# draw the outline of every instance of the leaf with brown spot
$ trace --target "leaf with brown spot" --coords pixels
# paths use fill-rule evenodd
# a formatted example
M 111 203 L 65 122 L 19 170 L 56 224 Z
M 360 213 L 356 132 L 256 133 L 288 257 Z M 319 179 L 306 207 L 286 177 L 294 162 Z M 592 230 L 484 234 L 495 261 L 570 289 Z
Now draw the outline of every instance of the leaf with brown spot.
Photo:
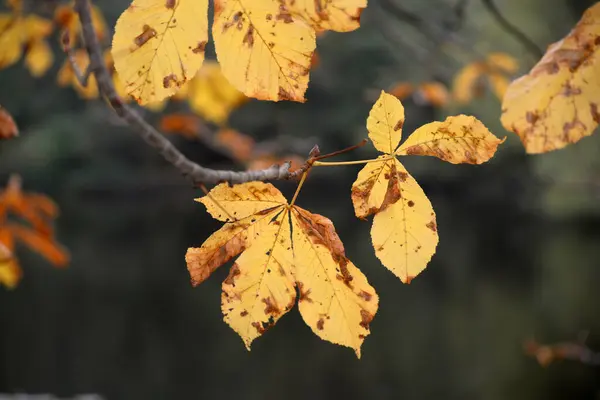
M 131 4 L 121 15 L 116 24 L 112 45 L 112 52 L 115 67 L 125 86 L 127 92 L 142 105 L 158 102 L 172 95 L 187 82 L 192 79 L 200 68 L 204 60 L 204 51 L 199 51 L 198 44 L 208 41 L 208 0 L 196 0 L 192 1 L 180 0 L 165 3 L 165 0 L 134 0 Z
M 600 122 L 598 117 L 597 108 L 600 103 L 600 74 L 597 69 L 600 64 L 600 2 L 588 9 L 574 28 L 565 38 L 549 46 L 544 56 L 528 74 L 512 82 L 508 88 L 503 100 L 501 122 L 506 129 L 515 133 L 519 136 L 527 152 L 532 154 L 548 152 L 562 148 L 592 134 Z
M 314 29 L 301 19 L 293 18 L 285 6 L 278 1 L 224 0 L 215 0 L 215 15 L 213 29 L 216 53 L 224 75 L 239 90 L 248 96 L 262 100 L 289 100 L 303 102 L 309 79 L 308 72 L 310 68 L 312 56 L 316 46 Z
M 434 122 L 417 129 L 399 148 L 400 130 L 394 129 L 404 123 L 403 108 L 399 98 L 383 93 L 374 105 L 367 120 L 367 129 L 374 146 L 385 154 L 365 164 L 352 186 L 351 196 L 356 216 L 362 219 L 374 214 L 371 236 L 376 255 L 382 263 L 404 282 L 408 283 L 424 270 L 434 253 L 439 241 L 435 219 L 435 213 L 429 200 L 416 181 L 396 158 L 402 155 L 431 155 L 453 163 L 463 162 L 478 164 L 487 161 L 492 157 L 501 141 L 491 134 L 483 124 L 473 117 L 462 115 L 447 118 L 445 122 Z
M 283 0 L 283 2 L 291 14 L 296 17 L 300 17 L 314 28 L 318 32 L 329 30 L 340 32 L 348 32 L 358 29 L 360 25 L 360 16 L 364 8 L 367 8 L 367 0 Z
M 396 155 L 422 155 L 433 156 L 454 164 L 464 163 L 475 164 L 480 164 L 489 160 L 495 153 L 499 144 L 503 142 L 491 133 L 479 120 L 472 116 L 460 115 L 447 117 L 444 122 L 433 122 L 422 126 L 412 133 L 396 151 Z
M 368 283 L 366 277 L 346 257 L 343 245 L 330 220 L 296 206 L 289 206 L 286 200 L 274 186 L 259 181 L 232 186 L 222 184 L 215 187 L 206 196 L 199 199 L 214 218 L 227 222 L 221 229 L 208 238 L 201 247 L 188 249 L 186 259 L 193 284 L 197 284 L 204 280 L 219 266 L 241 253 L 223 284 L 222 307 L 225 321 L 240 335 L 248 349 L 254 339 L 266 332 L 291 308 L 296 300 L 296 286 L 299 292 L 299 310 L 304 320 L 318 336 L 331 342 L 353 348 L 359 358 L 361 344 L 369 333 L 368 324 L 377 311 L 378 299 L 376 292 Z

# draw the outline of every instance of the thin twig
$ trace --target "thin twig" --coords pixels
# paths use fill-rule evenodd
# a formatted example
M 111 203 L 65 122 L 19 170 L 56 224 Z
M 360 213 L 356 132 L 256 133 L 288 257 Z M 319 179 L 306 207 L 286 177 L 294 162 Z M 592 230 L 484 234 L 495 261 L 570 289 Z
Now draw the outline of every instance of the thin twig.
M 483 4 L 500 25 L 504 28 L 505 31 L 511 35 L 525 47 L 536 59 L 541 59 L 544 53 L 538 45 L 516 26 L 511 23 L 508 19 L 504 17 L 499 9 L 493 0 L 482 0 Z
M 91 64 L 88 65 L 85 72 L 83 74 L 76 60 L 75 53 L 71 45 L 71 39 L 68 30 L 64 30 L 61 39 L 63 50 L 66 54 L 72 70 L 77 80 L 82 87 L 87 87 L 89 78 L 92 72 Z
M 75 8 L 79 16 L 82 28 L 82 34 L 90 61 L 90 72 L 95 76 L 101 96 L 105 98 L 117 114 L 148 144 L 157 150 L 167 162 L 171 164 L 196 185 L 202 184 L 214 184 L 220 182 L 242 183 L 252 181 L 260 181 L 282 179 L 288 179 L 290 175 L 290 163 L 286 162 L 281 165 L 274 165 L 264 170 L 239 172 L 227 170 L 216 170 L 203 167 L 187 158 L 166 138 L 120 98 L 116 92 L 109 72 L 104 62 L 101 48 L 92 24 L 90 0 L 75 0 Z

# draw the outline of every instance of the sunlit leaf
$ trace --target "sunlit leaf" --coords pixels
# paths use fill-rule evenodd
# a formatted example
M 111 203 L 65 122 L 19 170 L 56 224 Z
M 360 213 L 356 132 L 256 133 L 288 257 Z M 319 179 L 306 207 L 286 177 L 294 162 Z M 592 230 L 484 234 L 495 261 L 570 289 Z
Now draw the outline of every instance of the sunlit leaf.
M 35 15 L 20 16 L 16 15 L 0 14 L 0 69 L 5 68 L 17 62 L 21 57 L 24 49 L 27 44 L 42 40 L 52 32 L 53 27 L 51 22 Z
M 195 77 L 186 86 L 189 103 L 192 110 L 208 121 L 220 125 L 224 124 L 232 111 L 248 99 L 245 95 L 232 86 L 222 73 L 219 65 L 215 62 L 207 61 L 202 67 Z
M 397 149 L 404 123 L 404 110 L 400 101 L 395 97 L 383 92 L 374 105 L 367 120 L 369 136 L 375 147 L 384 154 L 366 165 L 359 173 L 352 187 L 352 200 L 356 216 L 362 219 L 374 214 L 371 236 L 376 255 L 384 265 L 404 282 L 408 283 L 424 269 L 435 252 L 438 241 L 436 216 L 429 200 L 418 184 L 398 160 L 397 156 L 409 154 L 434 156 L 452 163 L 482 163 L 492 157 L 501 141 L 491 134 L 483 124 L 473 117 L 462 115 L 447 118 L 444 122 L 433 122 L 418 129 Z
M 501 121 L 505 128 L 519 135 L 528 153 L 543 153 L 562 148 L 592 134 L 600 122 L 600 75 L 598 67 L 600 63 L 600 2 L 588 9 L 573 30 L 563 39 L 551 45 L 544 56 L 528 74 L 514 81 L 507 90 L 503 100 Z
M 495 153 L 498 146 L 502 141 L 495 136 L 478 120 L 474 116 L 459 115 L 449 117 L 443 122 L 432 122 L 418 128 L 397 150 L 396 155 L 422 155 L 433 156 L 454 164 L 464 163 L 473 164 L 480 164 L 489 160 Z
M 367 0 L 283 0 L 283 3 L 292 15 L 301 18 L 308 23 L 317 31 L 331 30 L 341 32 L 345 32 L 352 31 L 359 28 L 360 24 L 360 16 L 363 10 L 367 5 Z
M 230 0 L 215 0 L 215 16 L 212 30 L 218 59 L 224 74 L 233 85 L 247 96 L 263 100 L 290 100 L 303 102 L 309 79 L 309 72 L 312 55 L 316 45 L 314 30 L 306 22 L 292 16 L 285 6 L 276 1 Z
M 208 0 L 196 0 L 192 1 L 176 0 L 136 0 L 122 13 L 116 24 L 112 47 L 112 52 L 116 69 L 126 88 L 127 92 L 141 104 L 156 103 L 173 94 L 196 74 L 204 60 L 204 49 L 208 39 Z
M 35 77 L 43 76 L 52 65 L 54 58 L 53 52 L 46 41 L 42 40 L 36 40 L 30 43 L 25 59 L 25 64 L 31 74 Z
M 188 249 L 186 259 L 193 284 L 201 283 L 219 266 L 240 254 L 223 283 L 222 306 L 225 321 L 240 335 L 249 350 L 252 341 L 274 325 L 279 318 L 292 308 L 297 296 L 301 315 L 317 336 L 331 342 L 353 348 L 359 358 L 361 344 L 369 333 L 369 325 L 378 309 L 378 296 L 361 272 L 346 258 L 343 246 L 330 220 L 296 206 L 290 206 L 278 190 L 269 183 L 251 182 L 231 187 L 224 183 L 211 190 L 207 196 L 199 199 L 214 218 L 226 222 L 224 226 L 205 241 L 201 247 Z

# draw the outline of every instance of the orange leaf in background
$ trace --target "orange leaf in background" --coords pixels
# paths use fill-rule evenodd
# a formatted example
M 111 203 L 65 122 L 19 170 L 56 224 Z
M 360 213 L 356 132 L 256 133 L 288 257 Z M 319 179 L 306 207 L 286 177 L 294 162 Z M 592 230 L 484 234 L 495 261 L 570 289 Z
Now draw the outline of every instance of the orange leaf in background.
M 415 89 L 414 85 L 412 83 L 408 82 L 400 82 L 393 87 L 389 90 L 389 94 L 390 94 L 396 97 L 400 100 L 402 100 L 406 98 L 411 95 Z
M 14 253 L 15 242 L 20 242 L 40 254 L 55 266 L 64 267 L 69 261 L 69 255 L 67 251 L 55 242 L 54 234 L 50 221 L 58 215 L 58 209 L 55 203 L 49 198 L 40 194 L 23 193 L 21 189 L 21 179 L 17 176 L 11 176 L 6 189 L 0 192 L 0 243 L 10 254 Z M 0 282 L 9 287 L 16 285 L 21 274 L 19 264 L 15 257 L 11 256 L 10 260 L 0 260 Z M 31 227 L 24 224 L 10 221 L 9 214 L 30 223 Z M 4 258 L 0 253 L 0 259 Z
M 223 128 L 217 132 L 215 139 L 219 145 L 228 149 L 236 160 L 243 162 L 248 161 L 252 155 L 255 143 L 251 137 L 233 129 Z
M 162 117 L 160 123 L 160 129 L 166 133 L 170 133 L 179 134 L 188 139 L 197 139 L 200 128 L 200 122 L 198 118 L 192 115 L 180 114 L 170 114 Z
M 424 104 L 436 107 L 443 107 L 448 103 L 450 96 L 446 87 L 446 86 L 439 82 L 433 81 L 429 82 L 423 82 L 417 85 L 415 85 L 409 82 L 401 82 L 397 84 L 390 89 L 389 93 L 401 100 L 412 96 L 416 104 Z
M 58 267 L 65 267 L 69 261 L 69 256 L 67 252 L 44 234 L 16 224 L 8 224 L 3 228 L 8 230 L 13 236 L 13 237 L 21 242 L 31 249 L 37 252 L 46 258 L 49 262 Z
M 569 360 L 578 361 L 585 364 L 598 365 L 600 362 L 600 353 L 596 353 L 583 344 L 583 340 L 576 342 L 563 342 L 550 345 L 541 344 L 532 339 L 524 342 L 523 347 L 526 354 L 536 358 L 538 362 L 542 367 L 546 367 L 554 361 Z
M 487 84 L 498 99 L 502 99 L 510 81 L 508 77 L 518 70 L 518 61 L 513 57 L 505 53 L 495 52 L 487 55 L 486 59 L 468 64 L 461 69 L 455 76 L 453 83 L 453 97 L 459 103 L 464 104 L 470 102 L 475 97 L 483 95 L 487 77 Z
M 585 12 L 582 18 L 570 33 L 563 39 L 551 45 L 543 57 L 528 74 L 514 81 L 509 87 L 503 100 L 501 122 L 506 129 L 515 133 L 520 137 L 527 152 L 532 154 L 543 153 L 563 148 L 571 143 L 575 143 L 594 132 L 600 122 L 600 3 L 596 3 Z
M 262 155 L 250 161 L 247 165 L 247 170 L 259 170 L 266 169 L 275 164 L 279 164 L 279 159 L 272 155 Z
M 417 89 L 413 95 L 417 104 L 422 103 L 429 104 L 435 107 L 443 107 L 448 103 L 450 96 L 446 86 L 439 82 L 424 82 L 419 85 Z
M 55 23 L 64 31 L 67 31 L 72 44 L 70 45 L 75 46 L 81 34 L 81 26 L 77 12 L 74 9 L 74 3 L 67 5 L 60 5 L 55 9 L 54 18 Z M 98 39 L 101 43 L 105 40 L 108 34 L 108 28 L 102 13 L 98 7 L 91 5 L 91 11 L 92 23 Z
M 0 106 L 0 139 L 9 139 L 18 136 L 18 129 L 12 117 L 5 109 Z

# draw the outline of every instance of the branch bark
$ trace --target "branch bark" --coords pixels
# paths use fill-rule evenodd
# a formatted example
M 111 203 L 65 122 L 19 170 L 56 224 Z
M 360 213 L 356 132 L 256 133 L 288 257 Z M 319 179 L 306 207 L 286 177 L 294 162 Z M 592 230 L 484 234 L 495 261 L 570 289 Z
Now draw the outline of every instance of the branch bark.
M 241 183 L 252 181 L 261 181 L 293 178 L 294 174 L 289 171 L 290 163 L 284 163 L 280 165 L 274 165 L 265 170 L 251 171 L 216 170 L 204 167 L 188 159 L 167 139 L 157 130 L 147 122 L 131 107 L 122 101 L 116 92 L 109 72 L 104 62 L 102 51 L 92 24 L 90 0 L 75 0 L 75 9 L 79 16 L 82 28 L 82 34 L 90 61 L 89 71 L 96 79 L 100 95 L 109 103 L 117 115 L 123 119 L 146 143 L 157 150 L 162 157 L 176 168 L 195 185 L 204 184 L 215 184 L 220 182 Z

